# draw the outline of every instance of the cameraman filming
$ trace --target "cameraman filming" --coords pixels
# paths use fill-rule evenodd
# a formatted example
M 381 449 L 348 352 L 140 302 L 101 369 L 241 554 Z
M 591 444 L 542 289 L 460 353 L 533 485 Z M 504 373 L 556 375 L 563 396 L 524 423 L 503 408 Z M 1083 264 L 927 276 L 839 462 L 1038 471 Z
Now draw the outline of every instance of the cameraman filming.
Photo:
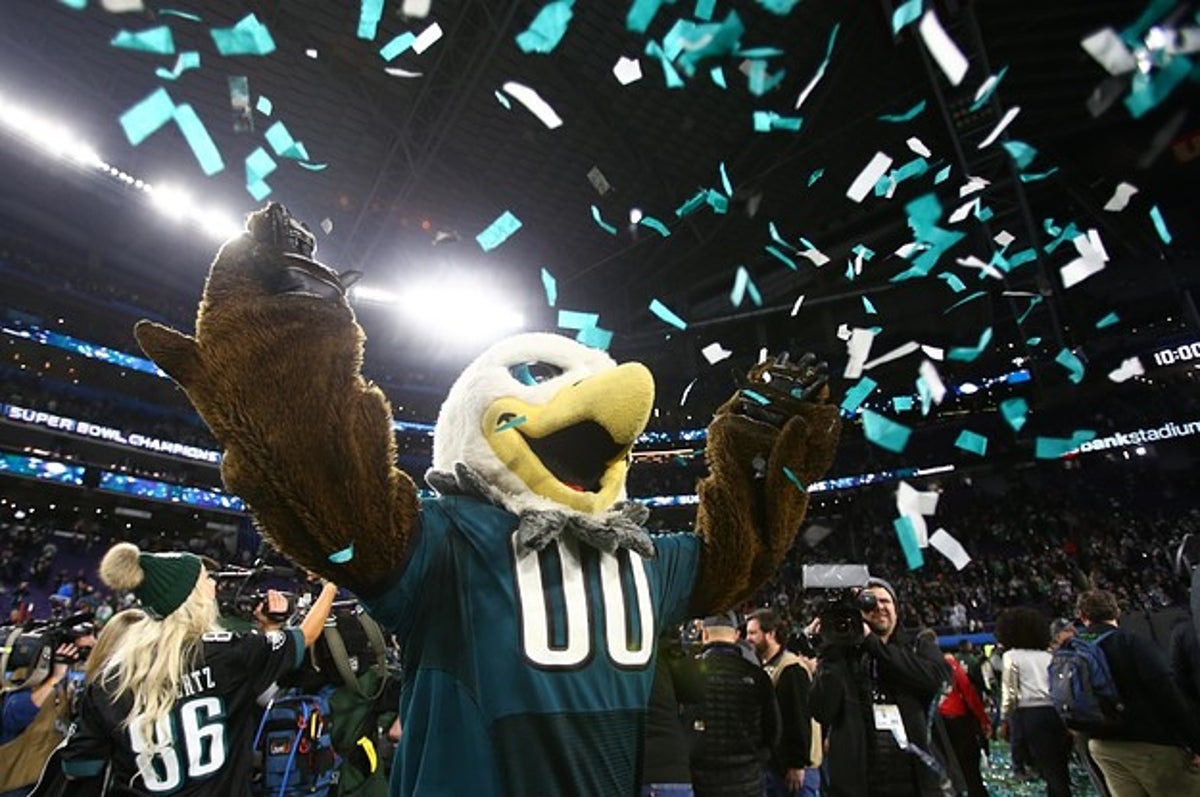
M 72 667 L 86 658 L 86 653 L 95 643 L 95 636 L 89 632 L 72 641 L 59 644 L 53 653 L 52 668 L 39 683 L 34 675 L 21 688 L 8 692 L 3 698 L 3 708 L 0 712 L 0 744 L 4 744 L 16 738 L 30 726 L 39 711 L 58 685 L 64 681 Z
M 822 632 L 820 618 L 809 626 L 809 633 L 822 635 L 818 666 L 810 694 L 811 715 L 827 730 L 827 758 L 830 797 L 922 797 L 941 794 L 941 768 L 928 752 L 928 714 L 950 672 L 934 642 L 913 642 L 898 626 L 898 609 L 895 589 L 883 579 L 870 578 L 857 596 L 862 618 L 861 631 L 851 626 L 849 634 Z

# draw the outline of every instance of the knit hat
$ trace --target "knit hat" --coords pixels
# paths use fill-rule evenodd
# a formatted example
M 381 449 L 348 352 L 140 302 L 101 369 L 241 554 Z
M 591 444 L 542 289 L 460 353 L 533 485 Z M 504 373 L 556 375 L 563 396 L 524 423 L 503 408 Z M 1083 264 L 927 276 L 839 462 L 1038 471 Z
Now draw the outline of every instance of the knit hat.
M 703 626 L 708 628 L 715 627 L 722 627 L 735 629 L 739 626 L 737 616 L 733 611 L 729 611 L 719 614 L 706 617 L 703 621 Z
M 887 591 L 890 595 L 894 604 L 898 604 L 897 595 L 896 591 L 888 581 L 878 577 L 869 577 L 863 589 L 872 588 L 881 588 Z
M 142 552 L 132 543 L 117 543 L 105 555 L 100 566 L 100 576 L 109 587 L 120 592 L 133 592 L 144 608 L 160 619 L 167 617 L 182 605 L 193 591 L 201 572 L 202 564 L 200 558 L 193 554 L 184 552 L 156 553 Z

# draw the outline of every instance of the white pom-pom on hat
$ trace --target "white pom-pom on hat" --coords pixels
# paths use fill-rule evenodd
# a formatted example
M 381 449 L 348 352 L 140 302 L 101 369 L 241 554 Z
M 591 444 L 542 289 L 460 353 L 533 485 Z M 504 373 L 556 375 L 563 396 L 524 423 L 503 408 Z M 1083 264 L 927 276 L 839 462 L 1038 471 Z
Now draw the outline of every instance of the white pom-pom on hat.
M 123 542 L 115 545 L 107 552 L 101 561 L 99 571 L 101 579 L 113 590 L 124 593 L 133 591 L 141 585 L 145 578 L 145 573 L 139 560 L 140 550 L 135 544 Z

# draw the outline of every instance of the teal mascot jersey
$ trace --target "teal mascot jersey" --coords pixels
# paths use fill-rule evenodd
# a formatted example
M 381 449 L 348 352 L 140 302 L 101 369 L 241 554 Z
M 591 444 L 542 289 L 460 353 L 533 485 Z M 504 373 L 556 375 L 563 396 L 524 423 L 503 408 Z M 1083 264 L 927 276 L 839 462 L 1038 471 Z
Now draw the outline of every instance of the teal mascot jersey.
M 136 327 L 139 344 L 181 387 L 223 447 L 222 476 L 227 488 L 247 501 L 264 536 L 296 563 L 352 590 L 401 643 L 405 666 L 401 703 L 402 739 L 393 776 L 393 795 L 628 795 L 637 791 L 641 718 L 649 693 L 658 631 L 684 619 L 721 610 L 748 596 L 773 574 L 795 539 L 808 503 L 802 486 L 822 477 L 835 455 L 840 425 L 818 364 L 768 359 L 749 373 L 755 402 L 738 393 L 716 410 L 706 433 L 707 474 L 699 483 L 695 526 L 690 532 L 653 537 L 644 530 L 647 508 L 626 498 L 625 481 L 632 449 L 653 411 L 654 385 L 650 371 L 558 335 L 531 332 L 498 341 L 466 368 L 452 386 L 437 419 L 429 483 L 439 497 L 422 500 L 412 479 L 397 467 L 390 403 L 361 373 L 365 338 L 347 299 L 351 278 L 314 261 L 313 238 L 280 205 L 250 215 L 245 233 L 223 246 L 209 272 L 192 336 L 146 321 Z

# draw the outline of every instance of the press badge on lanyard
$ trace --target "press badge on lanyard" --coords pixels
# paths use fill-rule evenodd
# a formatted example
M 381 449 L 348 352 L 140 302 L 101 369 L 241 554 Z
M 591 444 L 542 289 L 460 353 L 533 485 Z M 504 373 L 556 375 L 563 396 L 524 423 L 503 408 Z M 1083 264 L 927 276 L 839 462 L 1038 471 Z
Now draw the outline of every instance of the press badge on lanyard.
M 896 704 L 873 704 L 874 722 L 876 730 L 891 732 L 898 745 L 902 750 L 908 747 L 908 741 L 901 714 Z

